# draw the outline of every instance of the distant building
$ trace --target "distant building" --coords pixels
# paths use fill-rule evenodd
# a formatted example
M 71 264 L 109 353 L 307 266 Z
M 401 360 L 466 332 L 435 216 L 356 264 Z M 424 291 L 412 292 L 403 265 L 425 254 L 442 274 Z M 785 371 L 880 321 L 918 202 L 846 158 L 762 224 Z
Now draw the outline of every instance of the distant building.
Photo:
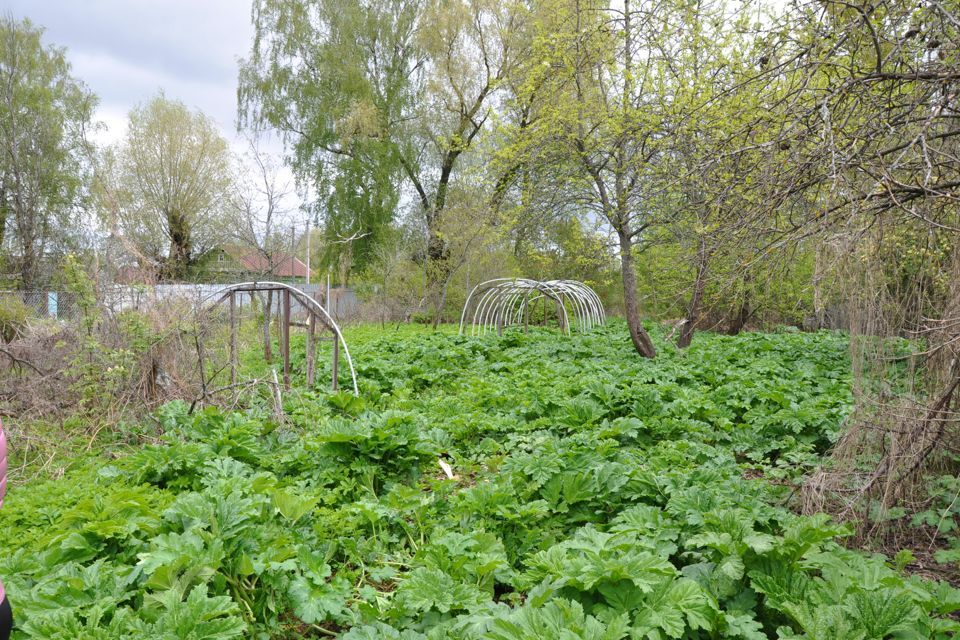
M 204 259 L 200 271 L 200 279 L 220 282 L 271 279 L 283 282 L 302 281 L 306 278 L 308 271 L 307 267 L 300 259 L 285 252 L 278 251 L 267 254 L 256 249 L 234 245 L 225 245 L 210 252 Z

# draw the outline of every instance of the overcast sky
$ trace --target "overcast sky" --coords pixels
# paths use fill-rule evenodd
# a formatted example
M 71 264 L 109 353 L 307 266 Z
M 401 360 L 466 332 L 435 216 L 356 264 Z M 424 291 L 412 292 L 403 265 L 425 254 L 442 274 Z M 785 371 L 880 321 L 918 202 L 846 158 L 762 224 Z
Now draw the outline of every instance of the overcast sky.
M 148 100 L 162 89 L 168 98 L 177 99 L 213 118 L 238 154 L 248 150 L 248 143 L 236 130 L 236 93 L 239 58 L 248 56 L 253 30 L 250 19 L 251 0 L 0 0 L 0 11 L 27 18 L 45 28 L 45 43 L 66 47 L 74 76 L 85 82 L 100 99 L 96 117 L 106 128 L 93 137 L 100 144 L 116 142 L 125 132 L 128 113 L 135 106 Z M 294 192 L 292 173 L 285 168 L 280 171 L 280 179 L 290 190 L 282 208 L 288 213 L 282 215 L 298 227 L 305 224 L 303 215 L 296 213 L 301 201 Z M 282 147 L 278 139 L 260 141 L 261 151 L 273 156 L 277 166 L 281 165 Z
M 230 140 L 239 143 L 235 130 L 236 107 L 237 59 L 247 55 L 251 43 L 250 0 L 0 0 L 0 8 L 18 18 L 25 17 L 46 29 L 46 42 L 67 48 L 74 75 L 88 84 L 101 100 L 97 117 L 109 127 L 100 137 L 100 141 L 112 141 L 122 136 L 129 110 L 163 89 L 168 97 L 180 100 L 212 117 Z

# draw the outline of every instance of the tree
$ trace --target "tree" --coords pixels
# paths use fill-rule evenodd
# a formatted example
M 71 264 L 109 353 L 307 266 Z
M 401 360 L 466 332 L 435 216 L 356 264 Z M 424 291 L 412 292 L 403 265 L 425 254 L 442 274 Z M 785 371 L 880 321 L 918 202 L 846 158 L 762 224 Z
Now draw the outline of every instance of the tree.
M 406 120 L 413 101 L 413 76 L 419 69 L 415 38 L 421 3 L 412 1 L 359 3 L 348 0 L 326 0 L 308 3 L 301 0 L 257 0 L 253 7 L 254 40 L 249 57 L 241 64 L 238 96 L 241 127 L 276 129 L 291 152 L 290 163 L 298 182 L 315 188 L 315 213 L 324 220 L 329 249 L 325 256 L 328 266 L 350 254 L 355 269 L 363 270 L 390 223 L 394 221 L 402 171 L 399 163 L 397 131 Z
M 634 348 L 644 357 L 655 357 L 656 349 L 641 323 L 634 260 L 634 242 L 650 225 L 641 202 L 651 161 L 656 157 L 662 129 L 654 97 L 662 95 L 665 60 L 659 57 L 655 44 L 671 23 L 662 3 L 658 12 L 641 12 L 628 0 L 618 9 L 597 1 L 555 0 L 537 14 L 535 43 L 523 69 L 524 82 L 516 98 L 520 103 L 537 102 L 536 113 L 519 128 L 505 167 L 524 165 L 524 170 L 515 173 L 536 172 L 534 180 L 568 195 L 561 204 L 605 219 L 617 240 L 624 293 L 625 314 Z
M 300 0 L 258 0 L 252 12 L 256 34 L 250 57 L 241 67 L 239 98 L 243 124 L 280 129 L 293 152 L 293 167 L 297 175 L 321 187 L 321 209 L 333 242 L 346 240 L 361 247 L 353 253 L 357 269 L 362 269 L 371 244 L 395 218 L 397 205 L 404 190 L 412 196 L 426 236 L 425 264 L 437 315 L 449 274 L 449 247 L 441 231 L 452 188 L 460 177 L 464 154 L 473 149 L 485 125 L 499 84 L 516 64 L 511 41 L 520 25 L 520 13 L 515 5 L 488 0 L 379 0 L 367 3 L 333 0 L 310 3 Z
M 183 279 L 202 256 L 225 238 L 231 211 L 232 159 L 227 143 L 211 119 L 199 112 L 192 112 L 181 102 L 168 99 L 161 93 L 147 103 L 131 110 L 126 138 L 107 153 L 101 175 L 99 194 L 104 212 L 112 229 L 122 237 L 128 249 L 142 261 L 155 268 L 164 279 Z
M 244 157 L 237 179 L 233 181 L 231 202 L 234 209 L 232 217 L 237 221 L 232 230 L 232 236 L 243 246 L 256 250 L 264 260 L 264 273 L 272 273 L 276 266 L 275 259 L 281 253 L 293 253 L 296 249 L 289 235 L 283 232 L 291 212 L 287 200 L 291 192 L 291 186 L 281 178 L 275 162 L 261 150 L 254 141 L 250 141 L 248 153 Z
M 960 16 L 956 3 L 914 3 L 903 0 L 887 0 L 861 7 L 841 2 L 825 1 L 820 17 L 802 22 L 803 44 L 812 52 L 798 75 L 816 90 L 790 115 L 803 126 L 797 131 L 808 141 L 796 151 L 807 171 L 802 181 L 792 180 L 792 192 L 817 193 L 819 206 L 795 225 L 803 232 L 834 236 L 847 257 L 843 262 L 846 300 L 851 313 L 850 329 L 857 407 L 834 451 L 831 472 L 809 483 L 810 495 L 827 495 L 823 490 L 842 486 L 848 513 L 857 513 L 870 526 L 869 514 L 913 498 L 922 483 L 949 463 L 958 444 L 960 399 L 960 229 L 960 112 L 958 108 Z M 910 338 L 911 352 L 905 356 L 896 349 L 897 340 L 883 340 L 879 337 Z M 847 473 L 865 460 L 876 461 L 873 470 Z M 832 43 L 822 38 L 827 31 L 845 34 Z M 890 380 L 903 380 L 903 386 L 889 389 Z
M 71 76 L 64 50 L 42 44 L 43 31 L 27 20 L 17 21 L 6 15 L 0 19 L 0 250 L 9 246 L 11 264 L 19 275 L 19 286 L 32 289 L 40 284 L 42 262 L 52 251 L 68 246 L 71 240 L 69 232 L 81 227 L 77 223 L 87 185 L 89 148 L 86 135 L 97 99 L 82 83 Z
M 775 102 L 777 84 L 770 81 L 768 69 L 761 63 L 763 34 L 754 23 L 762 6 L 750 1 L 740 4 L 719 0 L 704 0 L 677 6 L 677 27 L 663 36 L 659 45 L 669 63 L 664 66 L 666 92 L 659 96 L 664 136 L 655 172 L 656 191 L 666 195 L 663 208 L 650 217 L 684 248 L 693 275 L 688 290 L 689 294 L 676 345 L 688 347 L 704 311 L 711 278 L 728 291 L 756 256 L 756 237 L 761 237 L 767 220 L 776 213 L 770 211 L 758 189 L 767 159 L 763 152 L 777 132 L 774 119 L 780 115 L 769 106 Z M 715 268 L 717 259 L 727 263 L 741 259 L 744 264 L 733 271 Z M 739 315 L 748 314 L 748 304 L 740 304 Z

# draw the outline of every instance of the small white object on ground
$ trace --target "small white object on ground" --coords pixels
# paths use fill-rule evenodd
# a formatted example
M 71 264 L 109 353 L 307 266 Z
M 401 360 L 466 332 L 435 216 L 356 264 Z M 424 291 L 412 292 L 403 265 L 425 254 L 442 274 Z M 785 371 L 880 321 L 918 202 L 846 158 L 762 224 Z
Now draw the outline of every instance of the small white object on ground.
M 438 462 L 441 468 L 449 479 L 457 479 L 453 472 L 452 468 L 446 461 L 441 458 L 438 458 Z

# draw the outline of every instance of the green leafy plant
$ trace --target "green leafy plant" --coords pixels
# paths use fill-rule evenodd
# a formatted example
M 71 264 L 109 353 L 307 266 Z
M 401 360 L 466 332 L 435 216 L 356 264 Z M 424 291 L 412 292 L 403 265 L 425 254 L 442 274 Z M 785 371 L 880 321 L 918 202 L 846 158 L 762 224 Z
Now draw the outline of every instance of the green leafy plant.
M 291 422 L 280 428 L 257 403 L 242 411 L 196 410 L 176 401 L 157 411 L 162 440 L 108 462 L 97 459 L 57 480 L 12 493 L 1 514 L 0 572 L 19 611 L 16 638 L 303 638 L 438 640 L 778 638 L 947 638 L 959 632 L 960 590 L 903 574 L 912 557 L 905 551 L 892 560 L 845 549 L 839 543 L 849 531 L 823 515 L 798 516 L 785 507 L 783 481 L 801 476 L 833 440 L 851 402 L 844 337 L 827 333 L 724 336 L 701 335 L 690 349 L 647 362 L 630 356 L 622 323 L 603 328 L 563 339 L 545 330 L 472 339 L 410 327 L 386 337 L 362 327 L 350 347 L 365 379 L 363 397 L 294 389 L 287 396 Z M 931 505 L 930 519 L 952 521 L 955 486 L 944 478 Z

